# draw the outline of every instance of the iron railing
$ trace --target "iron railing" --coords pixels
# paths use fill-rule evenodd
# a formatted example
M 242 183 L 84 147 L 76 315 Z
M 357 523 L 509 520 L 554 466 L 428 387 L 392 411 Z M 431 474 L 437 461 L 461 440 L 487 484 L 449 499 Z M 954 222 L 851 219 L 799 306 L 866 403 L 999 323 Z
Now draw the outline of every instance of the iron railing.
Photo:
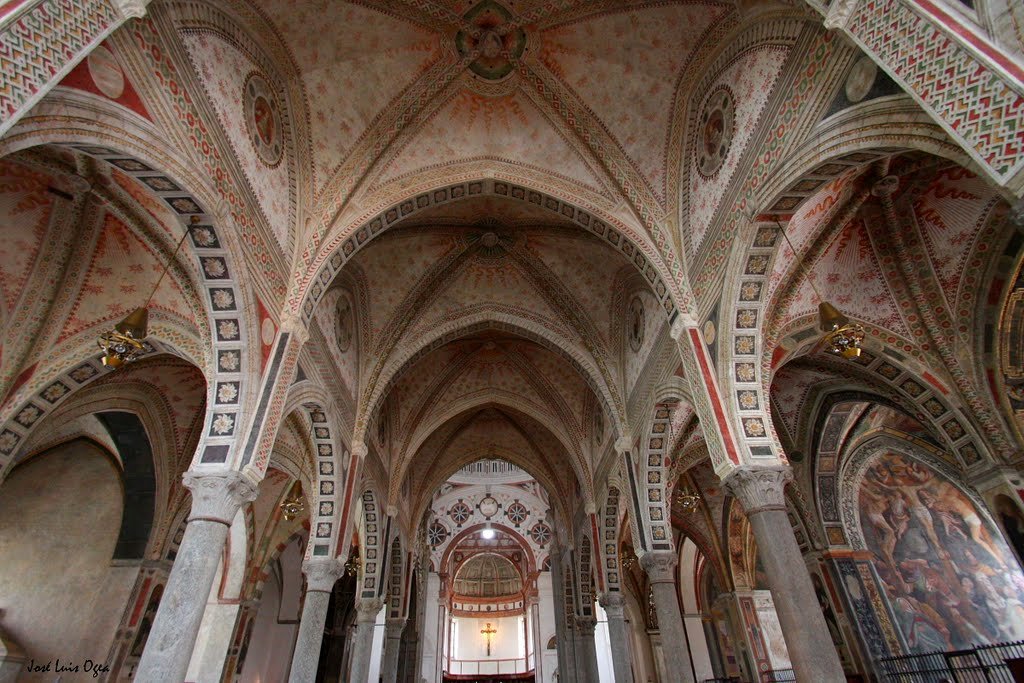
M 764 671 L 759 673 L 758 683 L 788 683 L 797 681 L 795 675 L 792 669 L 783 669 L 779 670 Z M 704 679 L 703 683 L 743 683 L 744 679 L 737 677 L 717 677 L 719 678 Z
M 1024 660 L 1024 641 L 980 646 L 976 648 L 945 652 L 940 651 L 879 659 L 880 668 L 887 681 L 895 683 L 1014 683 L 1015 679 L 1009 663 L 1015 660 Z

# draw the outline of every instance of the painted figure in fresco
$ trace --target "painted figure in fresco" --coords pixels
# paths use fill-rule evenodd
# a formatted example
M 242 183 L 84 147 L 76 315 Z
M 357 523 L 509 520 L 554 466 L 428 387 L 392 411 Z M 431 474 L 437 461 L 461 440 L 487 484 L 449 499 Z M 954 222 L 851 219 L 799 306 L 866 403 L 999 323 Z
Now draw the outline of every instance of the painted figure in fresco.
M 255 127 L 260 138 L 264 144 L 269 145 L 273 142 L 275 122 L 275 115 L 272 108 L 266 99 L 261 96 L 257 96 L 254 102 L 254 119 Z
M 909 648 L 914 652 L 967 648 L 973 645 L 1018 639 L 1024 632 L 1024 606 L 1019 598 L 1024 592 L 1024 575 L 1000 537 L 988 527 L 970 499 L 954 485 L 923 464 L 901 454 L 889 453 L 877 459 L 866 471 L 859 490 L 860 515 L 866 544 L 876 555 L 876 565 Z

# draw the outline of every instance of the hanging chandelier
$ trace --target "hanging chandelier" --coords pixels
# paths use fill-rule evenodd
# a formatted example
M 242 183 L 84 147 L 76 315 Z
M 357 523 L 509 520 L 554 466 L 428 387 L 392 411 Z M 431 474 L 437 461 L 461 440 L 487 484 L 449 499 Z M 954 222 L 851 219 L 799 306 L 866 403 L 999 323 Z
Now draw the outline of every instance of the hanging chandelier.
M 865 332 L 863 326 L 852 321 L 832 304 L 824 299 L 815 284 L 814 280 L 804 264 L 800 262 L 799 267 L 803 268 L 808 281 L 818 300 L 819 328 L 824 334 L 820 341 L 827 352 L 851 360 L 857 358 L 861 355 L 861 344 L 865 336 Z M 797 258 L 797 251 L 780 222 L 776 221 L 778 228 L 792 251 L 795 259 Z
M 359 552 L 359 547 L 355 546 L 349 556 L 344 566 L 344 571 L 346 576 L 356 576 L 361 566 L 361 562 Z
M 622 552 L 621 563 L 624 569 L 631 569 L 636 563 L 638 559 L 631 546 L 625 546 Z
M 701 498 L 684 484 L 675 494 L 675 502 L 683 513 L 691 513 L 697 509 Z
M 827 351 L 847 359 L 855 359 L 861 355 L 861 344 L 865 336 L 864 326 L 852 322 L 829 302 L 822 300 L 819 306 L 819 324 L 821 331 L 825 333 L 822 340 Z
M 291 521 L 303 513 L 306 508 L 303 498 L 299 494 L 299 492 L 295 492 L 294 494 L 286 498 L 279 506 L 282 512 L 283 518 L 287 521 Z
M 156 291 L 181 247 L 188 233 L 186 229 L 172 254 L 164 263 L 159 277 L 150 292 L 143 306 L 135 309 L 114 326 L 113 330 L 105 332 L 99 336 L 97 343 L 103 354 L 101 358 L 103 365 L 115 369 L 138 358 L 148 350 L 145 341 L 148 334 L 148 307 Z M 192 216 L 192 223 L 198 222 L 198 216 Z

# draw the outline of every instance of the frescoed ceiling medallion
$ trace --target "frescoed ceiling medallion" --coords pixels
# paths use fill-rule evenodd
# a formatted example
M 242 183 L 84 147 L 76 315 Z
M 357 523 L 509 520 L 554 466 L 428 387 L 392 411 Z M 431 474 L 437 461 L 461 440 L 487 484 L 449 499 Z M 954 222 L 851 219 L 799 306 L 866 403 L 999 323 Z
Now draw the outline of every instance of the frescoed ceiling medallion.
M 706 102 L 698 121 L 696 158 L 698 170 L 703 177 L 710 178 L 720 169 L 728 154 L 734 132 L 734 99 L 730 90 L 723 86 L 714 91 Z
M 280 163 L 283 153 L 283 140 L 282 115 L 278 101 L 266 79 L 254 72 L 248 76 L 243 89 L 243 103 L 245 120 L 248 134 L 260 159 L 270 167 L 275 167 Z
M 489 518 L 496 514 L 498 510 L 498 502 L 492 496 L 487 496 L 480 501 L 479 506 L 480 512 L 484 517 Z
M 522 28 L 513 25 L 513 15 L 500 4 L 491 0 L 487 0 L 478 4 L 467 12 L 463 17 L 472 29 L 461 30 L 456 36 L 456 46 L 460 55 L 465 56 L 475 51 L 479 51 L 479 56 L 470 65 L 470 70 L 480 78 L 490 81 L 498 81 L 507 77 L 514 70 L 514 62 L 520 58 L 526 46 L 526 35 Z

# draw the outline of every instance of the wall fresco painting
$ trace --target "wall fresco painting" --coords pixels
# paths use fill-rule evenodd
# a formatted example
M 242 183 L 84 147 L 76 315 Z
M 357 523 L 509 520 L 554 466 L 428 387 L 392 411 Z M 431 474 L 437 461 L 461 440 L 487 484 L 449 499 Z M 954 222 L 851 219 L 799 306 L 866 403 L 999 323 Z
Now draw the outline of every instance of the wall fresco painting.
M 888 453 L 877 459 L 867 470 L 859 488 L 860 519 L 867 547 L 876 555 L 876 566 L 896 616 L 897 623 L 911 652 L 958 649 L 977 644 L 1024 639 L 1024 578 L 1011 551 L 985 521 L 969 498 L 941 475 L 921 463 L 900 454 Z

